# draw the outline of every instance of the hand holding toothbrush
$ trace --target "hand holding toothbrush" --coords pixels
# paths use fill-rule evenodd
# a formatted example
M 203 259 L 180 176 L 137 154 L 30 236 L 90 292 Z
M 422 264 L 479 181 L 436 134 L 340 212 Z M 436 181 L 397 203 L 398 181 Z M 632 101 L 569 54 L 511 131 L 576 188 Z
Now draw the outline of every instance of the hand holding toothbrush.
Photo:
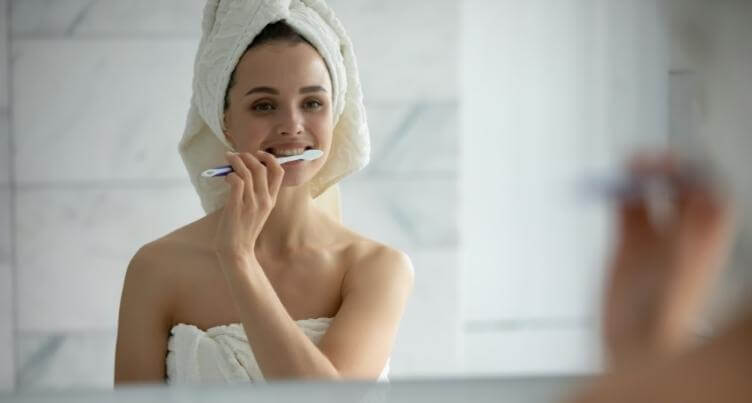
M 611 367 L 623 367 L 650 357 L 659 357 L 679 352 L 691 343 L 692 327 L 710 289 L 724 264 L 732 238 L 733 216 L 730 201 L 702 176 L 688 174 L 687 164 L 671 154 L 640 155 L 631 162 L 629 183 L 640 184 L 651 178 L 659 178 L 672 196 L 662 201 L 669 211 L 658 219 L 643 185 L 630 186 L 630 191 L 621 193 L 618 203 L 618 237 L 606 287 L 603 316 L 603 333 Z
M 220 259 L 228 261 L 253 257 L 255 244 L 258 237 L 266 221 L 276 202 L 284 174 L 284 170 L 281 165 L 273 155 L 263 151 L 257 151 L 255 155 L 248 153 L 225 153 L 232 171 L 226 174 L 225 180 L 230 186 L 230 192 L 220 217 L 214 242 L 214 248 Z

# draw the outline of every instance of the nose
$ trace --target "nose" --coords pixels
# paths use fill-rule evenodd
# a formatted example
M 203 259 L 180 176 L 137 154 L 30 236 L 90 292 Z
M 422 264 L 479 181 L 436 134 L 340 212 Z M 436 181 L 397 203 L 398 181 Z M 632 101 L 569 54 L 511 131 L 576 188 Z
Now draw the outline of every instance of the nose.
M 289 108 L 286 112 L 281 115 L 280 120 L 278 124 L 278 134 L 283 135 L 299 135 L 303 133 L 303 118 L 301 113 L 295 108 Z

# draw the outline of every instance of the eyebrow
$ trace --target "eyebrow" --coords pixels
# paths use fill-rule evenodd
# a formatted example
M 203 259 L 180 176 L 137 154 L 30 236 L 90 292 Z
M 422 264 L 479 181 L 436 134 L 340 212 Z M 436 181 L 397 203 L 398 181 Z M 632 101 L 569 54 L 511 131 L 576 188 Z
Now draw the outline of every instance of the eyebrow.
M 269 87 L 255 87 L 251 89 L 243 96 L 246 96 L 250 95 L 254 93 L 265 93 L 277 95 L 279 94 L 279 91 L 273 88 Z
M 271 87 L 255 87 L 246 92 L 244 96 L 250 95 L 254 93 L 264 93 L 276 95 L 279 95 L 279 91 Z M 317 85 L 312 86 L 302 87 L 299 92 L 301 94 L 317 92 L 326 92 L 326 89 L 324 87 Z
M 321 86 L 317 85 L 313 85 L 315 86 L 309 86 L 301 88 L 299 92 L 302 94 L 306 93 L 319 92 L 326 92 L 326 89 Z

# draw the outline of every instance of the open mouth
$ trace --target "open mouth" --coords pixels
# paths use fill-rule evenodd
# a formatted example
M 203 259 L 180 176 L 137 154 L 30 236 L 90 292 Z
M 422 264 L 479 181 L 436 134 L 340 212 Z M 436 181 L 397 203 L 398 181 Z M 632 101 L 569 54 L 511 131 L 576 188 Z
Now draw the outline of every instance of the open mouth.
M 265 151 L 272 154 L 276 157 L 286 157 L 299 155 L 304 153 L 303 152 L 312 148 L 310 145 L 305 147 L 287 148 L 269 148 L 265 149 Z

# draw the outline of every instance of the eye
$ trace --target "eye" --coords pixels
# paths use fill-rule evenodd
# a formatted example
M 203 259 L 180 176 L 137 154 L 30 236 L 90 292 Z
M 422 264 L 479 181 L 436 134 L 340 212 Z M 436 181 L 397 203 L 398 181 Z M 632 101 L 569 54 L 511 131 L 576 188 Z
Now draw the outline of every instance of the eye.
M 318 109 L 323 106 L 322 102 L 316 99 L 310 99 L 305 101 L 303 105 L 305 109 L 313 110 Z
M 271 111 L 274 109 L 274 105 L 270 102 L 265 101 L 263 102 L 254 103 L 251 109 L 254 111 L 261 112 L 266 112 Z

